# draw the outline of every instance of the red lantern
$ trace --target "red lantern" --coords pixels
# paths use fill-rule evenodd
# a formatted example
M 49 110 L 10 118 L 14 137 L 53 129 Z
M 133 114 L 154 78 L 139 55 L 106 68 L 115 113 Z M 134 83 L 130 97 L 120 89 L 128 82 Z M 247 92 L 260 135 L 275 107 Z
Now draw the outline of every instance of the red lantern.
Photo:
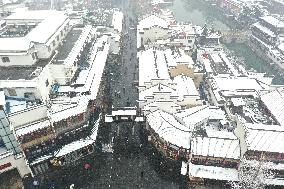
M 179 154 L 177 152 L 175 155 L 175 160 L 178 160 L 179 158 Z
M 164 146 L 164 150 L 167 150 L 168 149 L 168 145 L 165 141 Z

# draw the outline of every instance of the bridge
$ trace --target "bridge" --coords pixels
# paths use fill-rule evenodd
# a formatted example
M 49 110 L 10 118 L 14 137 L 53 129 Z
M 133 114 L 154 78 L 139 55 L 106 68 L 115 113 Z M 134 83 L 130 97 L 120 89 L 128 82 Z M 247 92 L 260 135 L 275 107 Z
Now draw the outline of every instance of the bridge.
M 139 114 L 136 107 L 122 107 L 120 108 L 113 108 L 111 114 L 109 114 L 105 115 L 105 121 L 106 123 L 117 122 L 144 122 L 144 117 L 140 115 Z
M 240 30 L 242 31 L 236 30 L 225 30 L 227 31 L 222 31 L 222 35 L 221 40 L 222 43 L 244 43 L 248 40 L 251 33 L 250 31 L 246 30 Z

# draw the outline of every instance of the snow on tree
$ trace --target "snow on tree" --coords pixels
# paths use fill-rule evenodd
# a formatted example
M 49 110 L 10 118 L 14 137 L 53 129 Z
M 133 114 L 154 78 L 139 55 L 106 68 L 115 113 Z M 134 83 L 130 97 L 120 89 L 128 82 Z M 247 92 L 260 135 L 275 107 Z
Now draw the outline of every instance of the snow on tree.
M 237 182 L 231 182 L 230 184 L 232 189 L 264 189 L 265 187 L 265 180 L 274 177 L 274 173 L 271 171 L 271 167 L 273 170 L 273 167 L 266 165 L 270 165 L 273 163 L 266 162 L 262 160 L 247 160 L 243 158 L 240 165 L 239 170 L 239 181 Z

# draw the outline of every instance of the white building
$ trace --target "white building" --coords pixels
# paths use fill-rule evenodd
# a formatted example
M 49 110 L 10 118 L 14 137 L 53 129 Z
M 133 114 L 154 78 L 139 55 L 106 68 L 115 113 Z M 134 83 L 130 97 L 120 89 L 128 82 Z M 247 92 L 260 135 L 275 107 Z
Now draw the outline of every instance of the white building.
M 240 138 L 241 154 L 246 160 L 245 162 L 248 167 L 258 166 L 259 169 L 269 170 L 273 173 L 273 177 L 263 178 L 264 184 L 270 185 L 283 186 L 284 184 L 283 178 L 284 164 L 283 166 L 284 153 L 283 149 L 284 149 L 282 141 L 284 136 L 284 131 L 283 126 L 277 125 L 254 124 L 250 123 L 245 123 L 245 121 L 240 119 L 236 130 L 235 131 L 236 135 Z
M 30 98 L 34 100 L 45 101 L 49 99 L 49 94 L 51 90 L 54 83 L 61 84 L 65 84 L 70 83 L 74 76 L 77 71 L 78 67 L 81 66 L 80 61 L 82 54 L 83 50 L 85 50 L 86 45 L 91 42 L 93 38 L 92 27 L 87 25 L 84 29 L 72 29 L 67 35 L 65 39 L 59 43 L 63 43 L 58 50 L 55 56 L 51 59 L 44 60 L 40 60 L 33 65 L 27 66 L 18 66 L 0 67 L 4 71 L 0 76 L 0 87 L 3 88 L 6 96 L 13 99 L 24 99 L 28 100 Z
M 169 36 L 169 24 L 163 19 L 155 15 L 151 15 L 145 18 L 140 21 L 137 27 L 137 46 L 138 48 L 146 44 L 153 43 L 160 39 L 167 39 Z
M 274 63 L 275 63 L 283 69 L 284 67 L 284 55 L 281 46 L 282 42 L 283 44 L 284 26 L 284 21 L 274 16 L 265 16 L 260 18 L 260 21 L 254 24 L 251 29 L 252 33 L 251 38 L 250 37 L 252 44 L 253 42 L 253 48 L 257 50 L 258 53 L 264 53 L 264 56 L 269 59 Z
M 216 106 L 221 106 L 225 105 L 228 99 L 236 97 L 253 97 L 257 98 L 261 93 L 262 92 L 269 91 L 270 86 L 269 82 L 268 84 L 261 81 L 260 79 L 256 78 L 246 77 L 248 76 L 242 77 L 240 76 L 238 77 L 226 75 L 219 75 L 217 76 L 213 76 L 212 79 L 209 79 L 210 85 L 209 91 L 213 102 Z
M 82 64 L 80 59 L 84 50 L 86 50 L 85 47 L 92 42 L 93 38 L 94 38 L 92 26 L 88 25 L 81 29 L 75 29 L 71 30 L 69 34 L 66 37 L 63 44 L 58 50 L 58 54 L 49 66 L 49 69 L 53 78 L 54 78 L 54 83 L 56 83 L 60 85 L 65 85 L 71 82 L 77 70 L 81 65 Z
M 51 59 L 55 53 L 55 50 L 63 41 L 70 29 L 68 17 L 62 12 L 54 11 L 18 11 L 5 19 L 6 23 L 0 38 L 0 54 L 1 58 L 0 63 L 0 68 L 1 72 L 0 77 L 0 88 L 3 88 L 6 96 L 19 99 L 26 99 L 44 101 L 48 99 L 49 91 L 54 80 L 47 65 L 49 64 Z
M 143 110 L 148 111 L 155 110 L 160 108 L 165 111 L 170 112 L 185 108 L 195 106 L 203 104 L 200 99 L 198 90 L 196 88 L 198 85 L 199 79 L 195 76 L 192 59 L 187 55 L 183 54 L 182 55 L 183 51 L 170 51 L 156 50 L 155 48 L 151 48 L 145 51 L 141 51 L 138 56 L 139 60 L 139 107 Z M 191 79 L 194 78 L 195 80 Z
M 114 54 L 116 55 L 120 53 L 121 45 L 121 40 L 123 27 L 124 17 L 123 13 L 117 9 L 113 9 L 113 10 L 106 12 L 102 12 L 105 13 L 102 17 L 107 18 L 105 22 L 107 22 L 105 24 L 101 23 L 95 24 L 96 25 L 95 29 L 96 31 L 96 35 L 100 36 L 105 35 L 109 36 L 108 41 L 110 44 L 110 53 Z M 97 17 L 96 20 L 99 20 L 100 18 L 101 17 Z
M 40 59 L 47 59 L 51 57 L 57 47 L 62 41 L 70 30 L 69 21 L 68 17 L 62 12 L 56 11 L 19 11 L 6 18 L 5 19 L 6 23 L 5 32 L 1 34 L 0 44 L 1 44 L 0 49 L 1 57 L 0 66 L 6 66 L 15 65 L 19 66 L 26 65 L 32 65 Z M 18 44 L 16 46 L 13 44 Z
M 261 99 L 262 104 L 270 115 L 271 116 L 273 116 L 278 123 L 279 124 L 282 126 L 284 126 L 284 92 L 279 90 L 272 90 L 274 91 L 267 92 L 267 93 L 260 96 L 260 101 Z

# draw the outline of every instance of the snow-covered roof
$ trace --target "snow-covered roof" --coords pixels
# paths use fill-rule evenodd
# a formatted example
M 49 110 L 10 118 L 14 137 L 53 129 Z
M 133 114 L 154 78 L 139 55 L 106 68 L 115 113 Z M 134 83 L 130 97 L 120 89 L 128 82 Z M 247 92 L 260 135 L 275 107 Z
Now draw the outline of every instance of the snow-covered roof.
M 190 148 L 190 144 L 191 134 L 190 129 L 176 120 L 174 116 L 165 112 L 159 110 L 154 112 L 147 115 L 147 117 L 146 117 L 150 127 L 162 138 L 166 141 L 179 147 L 182 147 L 188 149 Z
M 78 140 L 64 146 L 59 150 L 55 153 L 55 157 L 60 157 L 75 151 L 92 144 L 95 142 L 93 139 L 80 139 L 82 140 Z
M 36 80 L 0 80 L 0 88 L 36 88 L 38 85 Z
M 210 54 L 210 56 L 215 63 L 222 63 L 223 61 L 219 55 L 219 53 L 212 53 L 214 54 Z
M 195 35 L 195 31 L 192 25 L 190 24 L 171 24 L 171 23 L 175 23 L 176 21 L 170 17 L 171 20 L 167 21 L 170 23 L 170 28 L 172 30 L 172 34 L 177 34 L 186 36 L 191 35 Z
M 46 156 L 42 156 L 36 159 L 30 163 L 30 165 L 34 165 L 49 159 L 53 157 L 52 155 L 44 155 Z
M 184 98 L 191 96 L 199 96 L 199 94 L 192 79 L 190 77 L 179 75 L 174 78 L 170 86 L 168 86 L 165 84 L 157 84 L 140 92 L 139 93 L 139 100 L 144 100 L 148 97 L 156 96 L 160 97 L 162 93 L 163 94 L 168 96 L 168 98 L 173 97 L 178 97 L 179 102 L 180 101 L 184 100 Z
M 175 67 L 179 64 L 187 64 L 191 66 L 193 66 L 194 63 L 192 59 L 189 55 L 185 54 L 184 50 L 180 49 L 173 50 L 171 49 L 167 49 L 164 51 L 164 55 L 167 61 L 168 68 L 169 67 Z
M 278 46 L 278 49 L 282 51 L 283 54 L 284 52 L 284 42 L 282 43 Z
M 174 76 L 173 82 L 177 84 L 176 89 L 176 94 L 179 96 L 183 95 L 184 96 L 199 96 L 199 93 L 196 88 L 194 82 L 192 78 L 183 75 L 179 75 L 175 77 Z
M 60 98 L 53 100 L 51 106 L 49 110 L 50 117 L 52 121 L 53 122 L 57 122 L 64 119 L 84 113 L 87 111 L 88 101 L 89 101 L 87 97 L 85 96 L 77 96 L 79 97 L 75 97 L 71 98 L 67 97 Z
M 224 52 L 220 52 L 219 54 L 222 59 L 222 60 L 230 70 L 233 74 L 235 76 L 236 76 L 240 75 L 229 59 L 228 59 L 226 54 Z
M 170 96 L 175 90 L 172 88 L 163 84 L 156 84 L 158 85 L 151 86 L 151 87 L 144 90 L 140 92 L 139 93 L 139 100 L 143 100 L 147 98 L 147 97 L 163 94 L 168 94 Z
M 92 26 L 90 25 L 86 25 L 88 26 L 85 26 L 79 38 L 74 45 L 71 51 L 66 59 L 65 58 L 64 65 L 68 66 L 72 66 L 76 60 L 79 53 L 81 52 L 88 37 L 89 36 L 92 29 Z
M 103 74 L 110 46 L 108 42 L 107 44 L 108 36 L 104 35 L 102 37 L 98 38 L 96 42 L 93 46 L 92 49 L 93 49 L 88 59 L 89 66 L 88 70 L 84 70 L 80 72 L 78 77 L 77 80 L 72 84 L 84 84 L 84 85 L 80 87 L 60 86 L 58 90 L 58 92 L 73 92 L 71 91 L 78 93 L 86 92 L 90 92 L 90 95 L 86 96 L 90 99 L 96 99 L 99 89 Z
M 276 36 L 273 31 L 272 31 L 268 28 L 264 26 L 259 23 L 256 23 L 252 25 L 257 28 L 266 34 L 272 37 L 276 37 Z
M 284 138 L 284 127 L 282 126 L 276 125 L 272 125 L 256 124 L 246 123 L 245 127 L 246 131 L 246 141 L 248 150 L 259 151 L 269 152 L 284 153 L 284 142 L 283 144 Z
M 117 32 L 122 32 L 122 27 L 123 17 L 123 13 L 119 11 L 114 11 L 113 15 L 112 24 L 115 30 L 119 31 Z
M 146 104 L 143 108 L 144 114 L 146 114 L 150 112 L 153 112 L 157 110 L 162 110 L 166 112 L 172 113 L 176 113 L 177 111 L 181 110 L 181 106 L 172 101 L 161 99 L 160 99 L 153 102 Z
M 270 24 L 275 27 L 281 28 L 284 27 L 284 22 L 272 16 L 265 16 L 260 18 L 262 19 L 262 20 Z
M 204 178 L 217 180 L 234 181 L 238 181 L 238 171 L 237 169 L 229 168 L 225 168 L 213 166 L 197 165 L 191 164 L 190 162 L 189 167 L 189 176 L 191 177 Z
M 244 106 L 246 104 L 244 100 L 241 98 L 231 98 L 231 100 L 234 106 L 238 107 L 239 106 Z
M 275 90 L 274 91 L 267 93 L 261 96 L 261 100 L 269 110 L 271 113 L 279 123 L 282 126 L 284 126 L 284 93 L 283 91 Z
M 225 112 L 220 109 L 221 108 L 210 106 L 205 105 L 201 106 L 197 106 L 184 110 L 181 111 L 175 114 L 176 117 L 182 120 L 190 127 L 192 127 L 197 124 L 209 119 L 216 120 L 224 120 L 226 119 Z
M 214 88 L 218 88 L 221 91 L 230 91 L 245 90 L 249 90 L 256 91 L 265 90 L 269 89 L 268 86 L 262 85 L 255 79 L 247 77 L 227 77 L 215 76 L 217 77 L 213 77 L 213 83 L 211 84 L 216 85 L 212 87 Z
M 63 13 L 64 15 L 64 12 L 57 11 L 51 10 L 33 10 L 31 11 L 18 11 L 5 18 L 5 20 L 23 20 L 21 21 L 30 20 L 39 20 L 39 23 L 42 20 L 46 19 L 50 16 L 54 16 L 61 15 Z
M 12 23 L 17 22 L 21 23 L 24 22 L 28 23 L 31 22 L 38 22 L 39 24 L 24 37 L 16 38 L 0 38 L 0 51 L 26 51 L 31 47 L 31 42 L 44 43 L 51 39 L 58 30 L 61 26 L 61 28 L 68 24 L 69 20 L 67 16 L 64 15 L 64 12 L 49 10 L 41 10 L 37 11 L 19 11 L 14 13 L 6 18 L 7 23 L 12 22 Z
M 144 86 L 145 82 L 149 82 L 153 79 L 162 79 L 160 80 L 166 79 L 170 79 L 170 76 L 168 70 L 166 61 L 164 56 L 163 51 L 157 50 L 152 49 L 154 48 L 150 48 L 150 49 L 140 52 L 138 56 L 139 58 L 139 85 Z
M 0 38 L 0 52 L 11 52 L 9 51 L 18 52 L 18 51 L 23 52 L 28 51 L 33 45 L 30 40 L 29 40 L 25 38 L 21 37 L 22 38 Z M 18 45 L 15 45 L 16 44 Z
M 88 85 L 90 82 L 90 86 L 85 86 L 85 88 L 90 89 L 91 92 L 90 99 L 96 99 L 97 97 L 104 71 L 110 46 L 108 42 L 107 44 L 108 37 L 107 36 L 103 36 L 97 41 L 96 45 L 98 46 L 95 48 L 103 48 L 102 50 L 98 51 L 94 60 L 91 72 L 89 74 L 93 76 L 92 78 L 90 77 L 86 80 L 86 84 Z
M 198 136 L 192 139 L 192 146 L 191 150 L 192 154 L 196 156 L 211 157 L 221 158 L 232 159 L 240 159 L 240 151 L 239 140 L 237 139 L 220 138 L 216 137 L 208 137 Z
M 133 116 L 137 115 L 137 113 L 136 109 L 127 109 L 123 110 L 122 109 L 118 110 L 113 110 L 112 112 L 112 116 L 123 115 L 135 115 Z
M 59 28 L 63 29 L 63 27 L 67 25 L 69 21 L 65 15 L 57 15 L 59 16 L 54 16 L 53 19 L 47 19 L 38 24 L 37 27 L 33 29 L 30 33 L 26 35 L 26 39 L 27 38 L 34 42 L 41 43 L 47 43 L 52 36 L 57 32 Z
M 6 104 L 4 91 L 3 90 L 1 91 L 0 89 L 0 105 L 4 106 Z
M 166 29 L 168 29 L 168 25 L 169 26 L 167 22 L 163 19 L 155 15 L 151 15 L 147 17 L 140 21 L 137 28 L 138 30 L 142 30 L 146 28 L 151 28 L 155 26 L 160 27 Z
M 33 123 L 30 124 L 20 128 L 15 131 L 17 136 L 22 136 L 38 130 L 49 127 L 50 125 L 51 127 L 50 121 L 48 120 L 43 120 Z

